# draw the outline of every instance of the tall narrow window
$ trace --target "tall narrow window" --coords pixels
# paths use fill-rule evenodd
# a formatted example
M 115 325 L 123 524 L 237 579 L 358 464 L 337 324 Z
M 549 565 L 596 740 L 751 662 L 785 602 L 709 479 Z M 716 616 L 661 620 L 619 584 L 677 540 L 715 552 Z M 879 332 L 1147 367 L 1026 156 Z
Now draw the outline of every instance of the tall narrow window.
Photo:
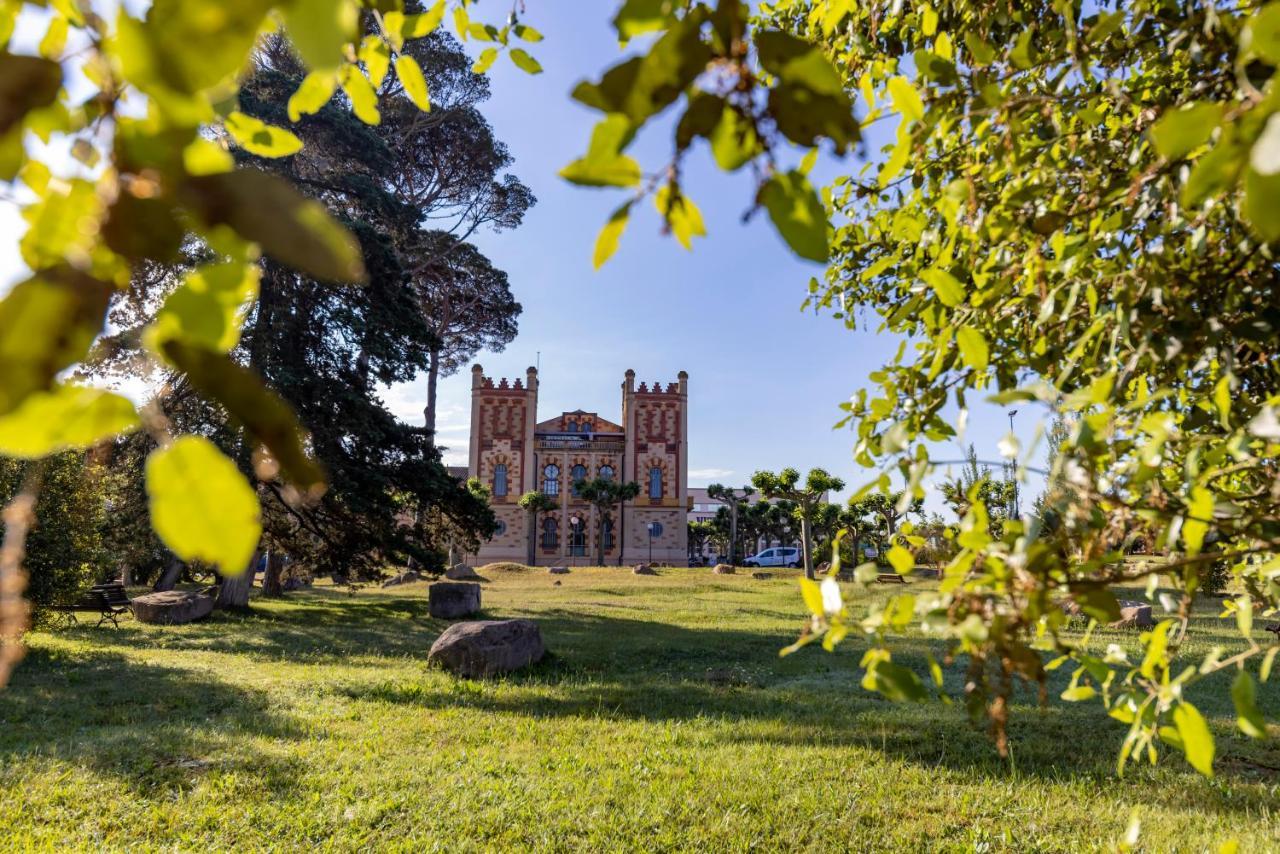
M 611 517 L 606 517 L 603 522 L 603 547 L 605 551 L 611 551 L 613 548 L 613 521 Z
M 505 497 L 508 493 L 508 487 L 507 476 L 508 470 L 506 464 L 499 464 L 494 467 L 493 492 L 495 497 Z
M 579 492 L 577 484 L 579 480 L 585 480 L 587 476 L 587 470 L 585 466 L 579 464 L 573 466 L 570 473 L 571 486 L 571 490 L 574 497 L 579 497 Z
M 543 548 L 552 549 L 558 547 L 558 525 L 557 520 L 549 516 L 544 518 L 542 525 L 542 531 L 541 544 Z
M 652 499 L 659 499 L 663 497 L 662 471 L 660 467 L 654 466 L 649 470 L 649 497 Z
M 575 556 L 585 556 L 586 544 L 585 524 L 581 518 L 573 517 L 570 521 L 570 530 L 569 535 L 570 539 L 569 546 L 570 555 Z
M 612 481 L 614 477 L 615 473 L 614 467 L 606 464 L 601 466 L 599 469 L 598 476 L 600 479 Z
M 574 433 L 578 432 L 578 423 L 570 421 L 566 423 L 566 432 Z
M 544 494 L 552 496 L 558 495 L 559 491 L 559 476 L 560 472 L 559 467 L 553 464 L 550 464 L 544 467 L 543 474 L 543 490 Z

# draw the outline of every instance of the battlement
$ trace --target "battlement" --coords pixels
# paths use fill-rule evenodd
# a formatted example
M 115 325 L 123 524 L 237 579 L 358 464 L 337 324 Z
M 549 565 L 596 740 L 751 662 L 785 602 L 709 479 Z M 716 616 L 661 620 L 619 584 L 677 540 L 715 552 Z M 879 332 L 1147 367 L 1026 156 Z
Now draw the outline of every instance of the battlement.
M 528 368 L 525 379 L 518 378 L 511 380 L 505 377 L 501 377 L 495 382 L 494 378 L 485 375 L 481 365 L 477 364 L 472 367 L 473 383 L 473 389 L 480 389 L 500 391 L 523 391 L 536 388 L 536 369 L 532 367 Z
M 624 389 L 630 393 L 649 395 L 678 395 L 687 393 L 688 374 L 684 371 L 679 372 L 677 382 L 663 384 L 656 381 L 651 384 L 642 381 L 637 389 L 634 385 L 635 371 L 628 369 L 625 374 Z

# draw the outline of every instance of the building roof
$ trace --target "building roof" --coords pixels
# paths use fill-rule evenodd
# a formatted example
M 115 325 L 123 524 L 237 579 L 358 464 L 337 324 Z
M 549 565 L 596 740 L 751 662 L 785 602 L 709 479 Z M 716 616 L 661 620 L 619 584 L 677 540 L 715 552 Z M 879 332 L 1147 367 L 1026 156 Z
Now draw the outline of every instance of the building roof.
M 535 433 L 560 433 L 565 432 L 564 423 L 566 416 L 590 416 L 593 429 L 587 432 L 598 434 L 621 434 L 625 432 L 622 426 L 601 417 L 597 413 L 578 410 L 565 412 L 560 415 L 538 423 L 535 427 Z

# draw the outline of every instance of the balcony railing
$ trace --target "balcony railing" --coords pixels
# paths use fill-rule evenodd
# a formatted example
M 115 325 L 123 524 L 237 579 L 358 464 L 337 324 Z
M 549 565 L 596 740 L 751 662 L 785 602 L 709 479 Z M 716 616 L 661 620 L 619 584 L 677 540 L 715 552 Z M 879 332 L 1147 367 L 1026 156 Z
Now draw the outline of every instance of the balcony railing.
M 621 451 L 625 450 L 625 438 L 618 436 L 593 436 L 589 434 L 550 434 L 537 436 L 534 443 L 538 449 L 555 450 Z

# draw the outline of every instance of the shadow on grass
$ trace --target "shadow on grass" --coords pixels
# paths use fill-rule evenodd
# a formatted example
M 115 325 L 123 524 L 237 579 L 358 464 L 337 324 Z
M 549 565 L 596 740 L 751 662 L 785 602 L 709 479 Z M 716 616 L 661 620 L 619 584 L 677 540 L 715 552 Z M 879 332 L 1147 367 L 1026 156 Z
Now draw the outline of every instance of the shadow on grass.
M 16 765 L 27 759 L 43 762 L 51 758 L 87 768 L 100 775 L 117 779 L 133 794 L 154 796 L 157 791 L 190 789 L 209 770 L 240 773 L 259 780 L 273 794 L 284 796 L 295 790 L 297 767 L 258 751 L 246 756 L 227 749 L 245 734 L 283 741 L 301 738 L 303 733 L 286 717 L 272 709 L 265 695 L 226 684 L 209 673 L 137 663 L 113 652 L 67 653 L 36 648 L 32 650 L 0 697 L 0 767 Z
M 721 721 L 715 736 L 735 744 L 798 747 L 835 745 L 877 752 L 891 760 L 976 777 L 1003 779 L 1082 780 L 1123 787 L 1146 801 L 1184 809 L 1210 809 L 1233 814 L 1274 808 L 1274 788 L 1280 776 L 1266 767 L 1280 762 L 1274 746 L 1260 760 L 1253 746 L 1251 759 L 1231 761 L 1233 738 L 1220 739 L 1220 778 L 1244 785 L 1224 789 L 1187 769 L 1179 785 L 1170 786 L 1169 768 L 1180 774 L 1182 761 L 1171 749 L 1155 773 L 1144 765 L 1131 765 L 1124 781 L 1116 778 L 1114 762 L 1125 730 L 1095 704 L 1065 704 L 1055 699 L 1042 710 L 1032 689 L 1021 692 L 1011 725 L 1012 761 L 999 758 L 985 732 L 972 726 L 958 705 L 892 703 L 861 689 L 858 662 L 863 645 L 853 640 L 831 655 L 813 647 L 781 660 L 777 653 L 793 636 L 712 628 L 692 628 L 629 618 L 547 610 L 533 613 L 553 654 L 538 665 L 494 683 L 441 682 L 431 679 L 336 686 L 334 692 L 351 699 L 443 710 L 456 709 L 531 717 L 557 717 L 662 723 L 695 719 Z M 924 671 L 924 641 L 895 655 L 895 660 Z M 962 674 L 949 672 L 946 687 L 953 696 L 960 694 Z M 1050 697 L 1065 688 L 1066 674 L 1056 674 Z

